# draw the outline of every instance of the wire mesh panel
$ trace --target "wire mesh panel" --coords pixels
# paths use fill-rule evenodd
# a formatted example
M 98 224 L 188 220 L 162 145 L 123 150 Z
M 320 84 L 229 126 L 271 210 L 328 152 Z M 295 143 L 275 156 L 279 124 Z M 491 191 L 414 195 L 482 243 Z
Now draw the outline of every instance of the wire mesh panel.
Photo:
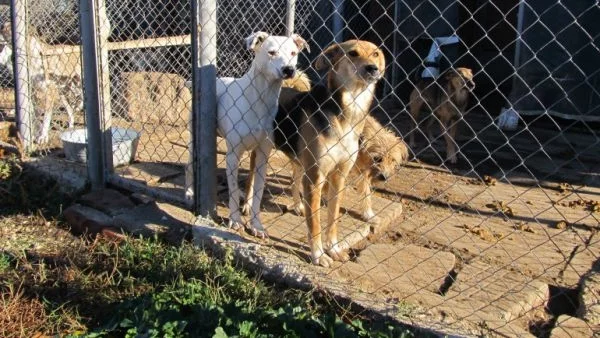
M 249 251 L 271 256 L 279 278 L 297 278 L 298 271 L 360 303 L 405 321 L 453 333 L 477 335 L 549 335 L 550 330 L 578 330 L 584 337 L 599 326 L 597 282 L 599 246 L 600 149 L 598 136 L 600 33 L 598 1 L 407 1 L 219 1 L 216 8 L 216 36 L 202 36 L 208 27 L 192 27 L 190 1 L 107 1 L 97 8 L 101 119 L 98 132 L 110 131 L 108 167 L 110 182 L 182 202 L 194 180 L 189 162 L 203 149 L 192 149 L 192 133 L 200 133 L 199 116 L 189 119 L 192 108 L 192 76 L 191 34 L 199 28 L 201 39 L 216 39 L 216 64 L 217 170 L 213 183 L 217 185 L 217 222 L 239 231 L 252 246 Z M 36 146 L 44 156 L 54 155 L 49 149 L 61 146 L 58 136 L 66 129 L 82 127 L 79 55 L 76 2 L 46 0 L 30 3 L 26 33 L 28 44 L 27 74 Z M 294 13 L 294 34 L 286 35 L 289 14 Z M 2 85 L 10 88 L 10 70 L 2 78 Z M 0 58 L 9 46 L 7 33 Z M 7 103 L 3 115 L 12 115 Z
M 36 151 L 41 156 L 63 156 L 51 150 L 61 147 L 60 136 L 61 132 L 84 125 L 83 114 L 83 104 L 79 42 L 78 10 L 76 1 L 64 1 L 44 0 L 29 3 L 24 7 L 25 2 L 18 1 L 14 3 L 15 15 L 14 21 L 19 27 L 12 27 L 9 6 L 3 6 L 2 29 L 2 58 L 3 76 L 2 84 L 4 88 L 13 88 L 14 62 L 18 62 L 22 71 L 19 75 L 22 83 L 21 96 L 30 103 L 24 114 L 28 115 L 28 122 L 22 127 L 26 130 L 25 141 L 30 151 Z M 15 30 L 14 38 L 23 42 L 23 54 L 15 57 L 15 46 L 13 46 L 13 30 Z
M 110 84 L 110 98 L 105 100 L 110 102 L 110 124 L 118 138 L 129 135 L 135 135 L 133 143 L 133 163 L 115 168 L 114 174 L 108 179 L 120 184 L 149 187 L 167 198 L 183 201 L 183 164 L 187 162 L 187 148 L 190 137 L 188 130 L 191 107 L 191 88 L 185 83 L 191 79 L 190 48 L 190 13 L 188 1 L 147 2 L 135 1 L 106 1 L 106 14 L 110 27 L 110 36 L 103 49 L 108 52 L 108 76 Z M 113 158 L 130 155 L 127 148 L 117 149 L 113 147 Z
M 279 264 L 293 270 L 312 263 L 326 267 L 316 268 L 352 293 L 362 294 L 370 305 L 430 326 L 470 334 L 544 335 L 565 320 L 561 315 L 579 316 L 578 326 L 587 333 L 594 327 L 589 308 L 590 288 L 578 289 L 598 259 L 598 196 L 597 67 L 591 66 L 598 57 L 599 26 L 590 19 L 600 13 L 596 1 L 573 4 L 526 1 L 383 1 L 362 3 L 349 1 L 296 2 L 296 30 L 313 51 L 305 51 L 299 39 L 290 46 L 274 38 L 285 30 L 284 3 L 218 3 L 218 75 L 242 78 L 217 80 L 218 113 L 218 213 L 224 225 L 239 229 L 244 225 L 250 234 L 265 238 L 265 250 L 291 254 L 290 260 Z M 305 71 L 314 89 L 306 94 L 307 84 L 284 81 L 281 93 L 275 117 L 266 84 L 288 78 L 286 66 Z M 372 108 L 359 107 L 362 102 L 372 95 Z M 338 43 L 353 39 L 372 42 L 378 50 L 363 42 Z M 261 115 L 275 131 L 258 123 Z M 363 94 L 351 92 L 366 83 Z M 331 229 L 331 224 L 337 223 L 337 239 Z M 382 53 L 386 62 L 384 69 L 378 57 Z M 273 145 L 264 145 L 265 138 L 273 140 Z M 551 18 L 560 15 L 560 26 Z M 302 54 L 299 62 L 291 55 Z M 370 82 L 381 76 L 376 86 Z

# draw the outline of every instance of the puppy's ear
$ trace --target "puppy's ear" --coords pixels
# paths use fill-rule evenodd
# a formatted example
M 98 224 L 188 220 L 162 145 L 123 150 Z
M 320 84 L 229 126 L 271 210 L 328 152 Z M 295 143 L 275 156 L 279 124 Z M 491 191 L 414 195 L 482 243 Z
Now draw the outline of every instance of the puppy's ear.
M 305 49 L 310 53 L 310 48 L 307 42 L 299 35 L 294 33 L 294 34 L 291 35 L 291 37 L 301 52 L 304 48 Z
M 316 60 L 314 65 L 317 70 L 323 70 L 328 69 L 334 65 L 344 53 L 340 45 L 338 44 L 333 44 L 326 49 Z
M 472 80 L 473 78 L 473 74 L 472 69 L 468 68 L 461 67 L 456 70 L 465 78 L 469 80 Z
M 256 52 L 260 46 L 269 35 L 268 33 L 260 31 L 256 32 L 255 32 L 249 36 L 245 39 L 246 47 L 249 50 Z

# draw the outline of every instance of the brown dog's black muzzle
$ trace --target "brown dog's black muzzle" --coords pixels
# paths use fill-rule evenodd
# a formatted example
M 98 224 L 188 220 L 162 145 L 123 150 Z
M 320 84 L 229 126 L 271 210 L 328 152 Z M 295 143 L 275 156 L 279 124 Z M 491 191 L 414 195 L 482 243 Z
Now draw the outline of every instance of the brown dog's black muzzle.
M 374 77 L 378 77 L 379 75 L 379 68 L 374 64 L 368 64 L 370 65 L 365 65 L 364 68 L 367 74 Z

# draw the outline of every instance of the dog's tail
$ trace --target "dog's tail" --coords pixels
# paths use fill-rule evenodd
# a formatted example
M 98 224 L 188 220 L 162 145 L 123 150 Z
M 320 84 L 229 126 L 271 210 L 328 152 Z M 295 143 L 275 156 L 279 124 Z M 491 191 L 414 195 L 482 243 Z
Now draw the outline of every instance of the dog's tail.
M 311 85 L 310 80 L 305 72 L 298 70 L 295 74 L 293 78 L 287 79 L 284 80 L 282 86 L 287 88 L 291 88 L 296 90 L 300 92 L 309 92 L 311 89 Z

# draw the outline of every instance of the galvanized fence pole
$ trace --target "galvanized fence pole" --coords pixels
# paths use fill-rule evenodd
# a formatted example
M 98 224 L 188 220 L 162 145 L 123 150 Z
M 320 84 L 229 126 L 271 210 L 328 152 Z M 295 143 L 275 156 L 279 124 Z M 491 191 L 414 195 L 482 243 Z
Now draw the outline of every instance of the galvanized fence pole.
M 216 42 L 217 35 L 216 22 L 216 0 L 192 0 L 191 6 L 192 10 L 192 41 L 193 95 L 192 125 L 193 151 L 194 186 L 194 210 L 200 217 L 214 217 L 216 213 L 216 70 L 217 47 Z
M 100 115 L 101 111 L 98 55 L 98 46 L 96 37 L 97 25 L 95 10 L 95 0 L 81 0 L 80 5 L 82 56 L 84 87 L 84 97 L 87 133 L 87 166 L 88 176 L 93 189 L 99 189 L 105 186 L 106 180 L 104 150 L 104 136 L 101 131 L 101 122 Z
M 286 26 L 286 34 L 289 36 L 293 33 L 295 28 L 294 25 L 295 19 L 296 1 L 294 0 L 289 0 L 287 1 Z
M 109 62 L 108 51 L 108 39 L 111 30 L 110 25 L 106 11 L 106 5 L 105 0 L 96 0 L 96 6 L 95 11 L 97 20 L 96 23 L 97 45 L 98 51 L 97 55 L 99 64 L 98 66 L 99 74 L 100 96 L 100 105 L 101 109 L 100 114 L 100 125 L 103 136 L 104 169 L 108 176 L 114 172 L 113 160 L 112 137 L 112 111 L 110 87 Z
M 16 120 L 26 153 L 32 150 L 34 133 L 33 132 L 33 106 L 31 102 L 31 91 L 28 66 L 29 61 L 27 44 L 28 40 L 27 2 L 27 0 L 13 0 L 11 8 L 13 49 L 14 53 L 14 80 L 15 90 Z

